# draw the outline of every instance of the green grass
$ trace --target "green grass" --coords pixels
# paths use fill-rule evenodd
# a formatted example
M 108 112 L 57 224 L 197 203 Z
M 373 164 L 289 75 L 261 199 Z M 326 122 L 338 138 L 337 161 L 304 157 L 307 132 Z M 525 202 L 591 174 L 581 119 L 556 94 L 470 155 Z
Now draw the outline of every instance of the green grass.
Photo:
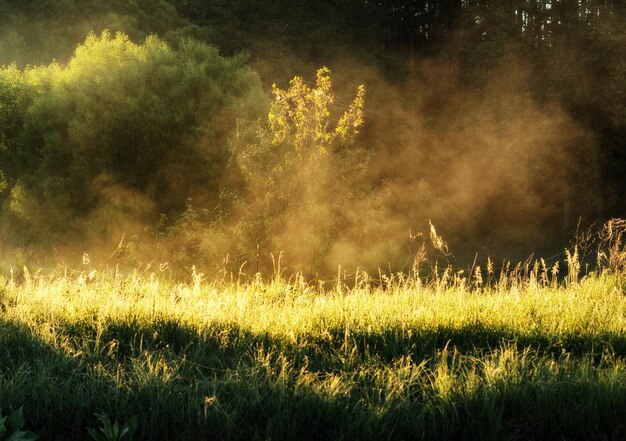
M 102 412 L 121 422 L 137 415 L 139 423 L 136 439 L 167 440 L 227 439 L 232 440 L 384 439 L 467 440 L 589 439 L 616 440 L 626 439 L 626 281 L 621 274 L 593 276 L 565 284 L 510 278 L 504 283 L 471 287 L 458 279 L 424 281 L 398 276 L 387 280 L 384 288 L 371 285 L 364 276 L 354 287 L 339 286 L 324 290 L 298 280 L 253 281 L 245 284 L 203 282 L 197 276 L 187 284 L 167 281 L 153 275 L 136 272 L 123 277 L 97 273 L 95 277 L 55 275 L 24 278 L 19 284 L 9 278 L 0 281 L 0 409 L 24 408 L 28 428 L 47 440 L 88 439 L 86 428 L 99 425 L 95 414 Z

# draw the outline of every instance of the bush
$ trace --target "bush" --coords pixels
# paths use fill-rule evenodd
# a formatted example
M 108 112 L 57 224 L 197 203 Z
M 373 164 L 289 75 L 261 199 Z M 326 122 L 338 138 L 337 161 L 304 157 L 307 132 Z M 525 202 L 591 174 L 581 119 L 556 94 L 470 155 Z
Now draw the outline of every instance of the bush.
M 17 181 L 25 194 L 20 203 L 33 231 L 54 236 L 67 231 L 91 230 L 101 234 L 110 234 L 116 219 L 128 225 L 137 222 L 143 226 L 162 212 L 174 218 L 184 210 L 187 198 L 192 198 L 202 206 L 211 207 L 217 204 L 228 160 L 227 139 L 234 129 L 237 117 L 254 118 L 265 101 L 257 75 L 248 67 L 244 55 L 225 59 L 214 47 L 189 39 L 173 47 L 155 36 L 148 37 L 143 44 L 133 43 L 127 35 L 103 32 L 101 36 L 89 35 L 67 65 L 52 64 L 19 72 L 13 67 L 0 70 L 0 79 L 10 76 L 28 76 L 35 89 L 34 98 L 17 112 L 23 120 L 17 135 L 4 142 L 7 151 L 29 150 L 33 159 Z M 4 126 L 0 140 L 7 139 Z
M 366 169 L 369 153 L 355 142 L 363 122 L 364 86 L 359 86 L 353 101 L 343 108 L 335 104 L 331 86 L 330 71 L 326 68 L 318 69 L 315 87 L 308 86 L 300 76 L 291 80 L 289 88 L 284 90 L 273 85 L 273 100 L 266 122 L 258 127 L 255 141 L 235 145 L 235 154 L 249 193 L 239 206 L 239 222 L 236 233 L 242 238 L 241 258 L 253 263 L 260 256 L 277 255 L 284 250 L 292 270 L 321 271 L 332 269 L 336 262 L 331 256 L 336 246 L 341 243 L 352 226 L 356 213 L 361 213 L 370 200 L 367 195 Z

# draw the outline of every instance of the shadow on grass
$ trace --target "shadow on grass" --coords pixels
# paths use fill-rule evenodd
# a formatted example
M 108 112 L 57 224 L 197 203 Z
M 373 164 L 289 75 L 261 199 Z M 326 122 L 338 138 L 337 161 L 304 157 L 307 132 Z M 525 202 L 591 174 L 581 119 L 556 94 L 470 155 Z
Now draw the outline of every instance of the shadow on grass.
M 559 357 L 566 353 L 573 357 L 588 356 L 599 362 L 608 354 L 613 357 L 626 357 L 626 335 L 613 333 L 555 335 L 537 330 L 530 333 L 521 333 L 505 327 L 492 327 L 479 323 L 459 327 L 441 326 L 434 328 L 388 327 L 383 330 L 365 331 L 347 330 L 341 327 L 329 328 L 327 333 L 302 335 L 295 337 L 277 337 L 268 332 L 254 333 L 233 323 L 224 323 L 200 329 L 171 320 L 158 318 L 151 322 L 110 322 L 100 329 L 94 324 L 62 325 L 64 334 L 70 337 L 77 349 L 85 345 L 99 345 L 100 353 L 92 346 L 88 352 L 100 357 L 106 346 L 114 342 L 115 347 L 108 353 L 116 358 L 135 356 L 142 351 L 167 351 L 178 356 L 202 360 L 206 367 L 219 369 L 240 367 L 245 353 L 256 357 L 256 352 L 261 349 L 267 352 L 285 354 L 295 363 L 306 360 L 307 369 L 317 372 L 336 372 L 345 370 L 346 351 L 350 353 L 353 367 L 360 362 L 369 364 L 373 359 L 385 363 L 404 357 L 410 357 L 416 363 L 435 357 L 443 348 L 464 354 L 480 356 L 505 346 L 521 350 L 529 348 L 536 353 L 552 357 Z
M 157 319 L 151 323 L 113 322 L 104 325 L 63 323 L 32 328 L 0 318 L 0 407 L 6 409 L 24 406 L 30 428 L 46 439 L 86 439 L 85 426 L 96 426 L 94 412 L 104 412 L 120 422 L 135 414 L 141 422 L 137 439 L 154 440 L 224 439 L 229 440 L 432 439 L 623 439 L 626 435 L 626 380 L 623 373 L 610 373 L 624 364 L 597 368 L 593 363 L 554 374 L 507 378 L 448 393 L 434 390 L 432 385 L 440 358 L 435 354 L 445 347 L 479 357 L 511 342 L 521 348 L 533 347 L 537 356 L 550 357 L 566 349 L 575 358 L 590 352 L 603 353 L 610 344 L 615 359 L 624 357 L 624 336 L 576 336 L 560 339 L 548 335 L 524 336 L 479 325 L 453 329 L 444 327 L 433 330 L 388 329 L 383 332 L 345 334 L 343 329 L 330 330 L 330 336 L 308 336 L 297 341 L 252 333 L 229 323 L 200 330 L 169 320 Z M 415 360 L 430 359 L 430 365 L 417 382 L 385 383 L 383 371 L 393 369 L 391 361 L 407 355 Z M 344 379 L 334 386 L 333 376 Z

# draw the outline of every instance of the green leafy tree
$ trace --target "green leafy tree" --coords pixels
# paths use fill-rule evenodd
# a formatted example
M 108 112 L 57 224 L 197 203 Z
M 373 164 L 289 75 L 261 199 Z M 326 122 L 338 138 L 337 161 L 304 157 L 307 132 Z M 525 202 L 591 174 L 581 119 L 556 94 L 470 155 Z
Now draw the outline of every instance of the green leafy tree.
M 29 123 L 29 108 L 41 93 L 45 85 L 45 80 L 38 69 L 27 69 L 23 72 L 14 65 L 0 68 L 0 241 L 3 254 L 12 221 L 15 221 L 15 211 L 11 206 L 19 192 L 19 186 L 23 179 L 34 171 L 37 161 L 37 151 L 33 147 L 26 127 Z
M 13 67 L 3 70 L 2 83 L 18 84 L 3 88 L 2 102 L 3 118 L 9 122 L 2 129 L 0 165 L 2 169 L 3 189 L 18 185 L 22 191 L 22 211 L 38 234 L 56 238 L 66 230 L 75 234 L 83 228 L 98 233 L 110 233 L 116 222 L 136 222 L 144 226 L 163 212 L 174 219 L 186 209 L 186 201 L 192 197 L 200 206 L 213 207 L 217 205 L 228 160 L 227 140 L 234 129 L 237 117 L 254 118 L 266 101 L 255 73 L 249 68 L 245 56 L 223 58 L 215 47 L 187 39 L 174 47 L 155 36 L 148 37 L 143 44 L 134 43 L 127 35 L 104 32 L 101 36 L 90 35 L 66 65 L 53 64 L 22 72 Z M 29 87 L 20 85 L 21 78 L 30 78 Z M 23 163 L 28 165 L 28 173 L 21 173 Z M 28 154 L 15 156 L 24 149 Z

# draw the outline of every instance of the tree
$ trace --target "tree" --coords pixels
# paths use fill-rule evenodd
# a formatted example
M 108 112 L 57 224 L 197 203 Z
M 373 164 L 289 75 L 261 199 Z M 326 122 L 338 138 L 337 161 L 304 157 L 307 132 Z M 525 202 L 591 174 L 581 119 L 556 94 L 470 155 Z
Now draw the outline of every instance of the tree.
M 0 69 L 0 245 L 2 254 L 6 244 L 7 224 L 10 220 L 11 216 L 10 204 L 15 193 L 16 188 L 22 179 L 32 173 L 37 160 L 37 152 L 31 147 L 30 140 L 25 131 L 25 127 L 28 123 L 28 110 L 41 91 L 43 83 L 37 69 L 28 69 L 21 72 L 14 64 Z
M 21 72 L 14 67 L 3 70 L 4 84 L 10 81 L 16 85 L 3 88 L 2 105 L 6 112 L 2 143 L 8 146 L 2 159 L 4 188 L 18 184 L 24 193 L 25 216 L 44 234 L 54 236 L 71 231 L 73 236 L 87 227 L 110 235 L 116 221 L 148 223 L 162 212 L 174 219 L 186 209 L 186 201 L 192 197 L 202 206 L 216 206 L 228 158 L 227 139 L 235 127 L 235 117 L 255 117 L 266 102 L 257 77 L 247 66 L 245 56 L 223 58 L 215 47 L 187 39 L 173 47 L 155 36 L 148 37 L 143 44 L 134 43 L 125 34 L 112 35 L 105 31 L 101 36 L 90 35 L 66 65 L 53 64 Z M 34 78 L 29 87 L 20 84 L 22 78 Z M 28 150 L 29 162 L 15 153 Z M 26 164 L 29 173 L 20 172 Z
M 241 219 L 239 227 L 247 243 L 243 246 L 249 257 L 260 246 L 264 253 L 286 251 L 294 265 L 301 268 L 321 268 L 332 245 L 340 234 L 347 219 L 348 206 L 364 191 L 363 182 L 368 155 L 365 150 L 355 145 L 356 138 L 363 124 L 364 86 L 359 86 L 353 100 L 343 109 L 338 109 L 331 88 L 330 70 L 322 68 L 317 71 L 315 87 L 308 86 L 301 77 L 292 78 L 288 89 L 272 86 L 273 101 L 266 122 L 258 128 L 256 142 L 234 146 L 234 152 L 248 188 L 248 194 L 239 207 Z

